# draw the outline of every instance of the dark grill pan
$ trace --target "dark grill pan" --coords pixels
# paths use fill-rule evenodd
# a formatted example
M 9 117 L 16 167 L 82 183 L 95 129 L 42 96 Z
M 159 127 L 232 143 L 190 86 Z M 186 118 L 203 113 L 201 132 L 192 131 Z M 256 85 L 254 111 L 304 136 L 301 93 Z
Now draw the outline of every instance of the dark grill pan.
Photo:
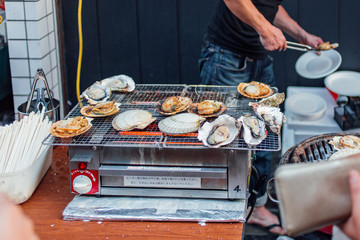
M 314 162 L 327 160 L 335 151 L 334 147 L 328 142 L 335 136 L 355 135 L 359 137 L 360 135 L 359 133 L 354 133 L 348 132 L 350 133 L 332 133 L 314 136 L 315 137 L 311 137 L 292 147 L 284 153 L 280 160 L 280 164 L 286 164 L 306 162 Z

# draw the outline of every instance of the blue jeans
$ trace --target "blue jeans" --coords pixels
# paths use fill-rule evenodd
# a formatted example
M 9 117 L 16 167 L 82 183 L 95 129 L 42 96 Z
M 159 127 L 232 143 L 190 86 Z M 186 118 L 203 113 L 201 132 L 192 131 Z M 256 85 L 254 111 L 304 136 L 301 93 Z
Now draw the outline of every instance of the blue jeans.
M 201 53 L 201 57 L 199 61 L 200 78 L 203 84 L 208 85 L 232 85 L 236 86 L 240 83 L 254 81 L 262 82 L 271 86 L 275 85 L 273 66 L 273 60 L 270 55 L 262 59 L 251 59 L 220 47 L 209 42 L 205 41 Z M 271 152 L 260 151 L 256 153 L 256 158 L 253 162 L 253 166 L 257 169 L 259 176 L 266 173 L 269 178 L 272 158 Z M 257 206 L 264 205 L 267 199 L 266 190 L 266 186 L 263 186 L 260 190 L 258 194 Z M 250 184 L 250 190 L 252 190 L 254 183 L 253 175 Z
M 232 85 L 236 86 L 242 82 L 258 81 L 273 86 L 275 85 L 273 69 L 273 59 L 269 55 L 263 59 L 251 59 L 246 57 L 222 48 L 206 41 L 201 52 L 201 57 L 199 61 L 200 78 L 203 84 L 208 85 Z

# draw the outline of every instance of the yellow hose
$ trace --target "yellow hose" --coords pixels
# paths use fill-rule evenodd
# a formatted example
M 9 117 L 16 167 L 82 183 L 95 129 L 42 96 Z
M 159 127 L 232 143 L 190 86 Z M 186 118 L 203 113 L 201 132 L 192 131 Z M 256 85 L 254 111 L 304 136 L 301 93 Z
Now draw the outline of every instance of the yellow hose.
M 78 102 L 80 102 L 80 78 L 82 59 L 83 49 L 83 45 L 82 26 L 81 15 L 82 7 L 82 0 L 79 0 L 78 5 L 78 26 L 79 44 L 79 52 L 77 69 L 76 84 L 76 91 Z
M 3 18 L 0 14 L 0 25 L 2 23 L 3 19 Z

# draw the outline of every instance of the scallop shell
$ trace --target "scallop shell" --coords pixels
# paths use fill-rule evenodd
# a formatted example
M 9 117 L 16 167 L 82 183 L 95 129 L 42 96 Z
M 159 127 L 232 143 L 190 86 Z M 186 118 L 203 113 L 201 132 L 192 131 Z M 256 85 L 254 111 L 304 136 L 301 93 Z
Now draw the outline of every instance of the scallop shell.
M 95 105 L 90 105 L 82 107 L 80 111 L 82 115 L 83 115 L 87 117 L 103 117 L 112 115 L 120 111 L 120 103 L 106 102 L 102 102 Z M 108 103 L 113 103 L 113 106 L 110 108 L 108 108 L 103 111 L 101 111 L 101 105 L 106 104 Z M 97 112 L 96 108 L 100 108 L 99 109 Z
M 249 102 L 249 106 L 253 106 L 251 107 L 258 106 L 277 107 L 285 100 L 285 94 L 283 93 L 275 93 L 270 96 L 265 98 L 264 98 L 258 102 Z
M 178 113 L 182 112 L 186 110 L 192 105 L 192 101 L 190 98 L 186 97 L 176 96 L 171 96 L 173 97 L 169 97 L 163 101 L 159 102 L 157 109 L 158 112 L 164 115 L 174 115 Z
M 156 120 L 157 119 L 153 117 L 151 112 L 144 110 L 134 109 L 136 110 L 129 110 L 121 113 L 114 118 L 112 122 L 112 126 L 117 130 L 124 131 L 128 131 L 132 130 L 136 128 L 138 129 L 142 129 L 146 128 L 149 124 Z
M 50 132 L 53 136 L 61 138 L 68 138 L 72 137 L 77 136 L 86 132 L 92 127 L 92 123 L 90 122 L 94 119 L 85 117 L 77 116 L 78 117 L 69 118 L 65 120 L 61 120 L 54 123 L 52 125 L 50 129 Z
M 130 77 L 126 75 L 117 75 L 102 80 L 100 81 L 100 85 L 107 87 L 111 89 L 111 91 L 122 92 L 132 92 L 135 88 L 135 84 L 134 80 Z
M 106 87 L 99 84 L 99 82 L 95 82 L 95 83 L 86 89 L 81 95 L 81 97 L 87 99 L 87 101 L 91 104 L 98 104 L 96 103 L 107 101 L 111 94 L 111 92 L 110 88 L 106 88 Z
M 180 113 L 182 114 L 175 115 L 164 119 L 159 122 L 158 126 L 161 132 L 166 133 L 164 134 L 172 135 L 183 134 L 197 131 L 199 128 L 201 123 L 206 120 L 206 119 L 195 114 L 189 113 Z
M 271 89 L 269 85 L 262 83 L 254 81 L 253 81 L 249 83 L 247 83 L 243 82 L 238 85 L 237 89 L 240 94 L 246 97 L 254 99 L 258 99 L 267 97 L 272 95 L 273 93 L 273 89 Z
M 257 106 L 256 106 L 253 106 L 254 108 L 255 113 L 264 121 L 266 125 L 273 133 L 280 134 L 281 128 L 283 124 L 286 120 L 285 116 L 278 107 Z
M 244 140 L 248 145 L 253 146 L 260 144 L 266 137 L 267 135 L 265 129 L 265 123 L 261 120 L 256 117 L 256 116 L 244 115 L 246 116 L 242 116 L 237 120 L 242 123 L 244 133 L 243 134 Z M 259 128 L 258 137 L 257 135 L 256 137 L 251 128 L 248 124 L 248 121 L 246 120 L 255 121 L 257 126 Z
M 204 145 L 205 145 L 211 148 L 216 148 L 229 144 L 236 138 L 239 133 L 240 129 L 241 126 L 239 124 L 236 119 L 226 114 L 222 114 L 224 115 L 221 115 L 216 119 L 212 122 L 205 122 L 202 127 L 198 130 L 198 139 L 204 143 Z M 229 133 L 225 136 L 222 134 L 217 134 L 218 132 L 216 131 L 220 128 L 218 127 L 226 127 L 226 131 Z M 213 143 L 209 142 L 209 138 L 213 137 Z

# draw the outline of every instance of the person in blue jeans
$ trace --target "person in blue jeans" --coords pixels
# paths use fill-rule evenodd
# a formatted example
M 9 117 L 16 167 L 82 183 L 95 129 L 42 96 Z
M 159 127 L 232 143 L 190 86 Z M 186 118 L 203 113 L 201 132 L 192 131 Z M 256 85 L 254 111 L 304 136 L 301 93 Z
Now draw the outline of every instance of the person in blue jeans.
M 275 82 L 273 68 L 273 59 L 268 54 L 269 51 L 283 51 L 287 49 L 286 39 L 282 31 L 284 31 L 296 40 L 301 43 L 315 47 L 324 42 L 320 37 L 310 34 L 300 27 L 297 22 L 292 19 L 281 5 L 282 0 L 219 0 L 215 13 L 210 22 L 204 38 L 204 42 L 199 61 L 199 66 L 201 83 L 207 85 L 231 85 L 236 86 L 242 82 L 258 81 L 275 87 Z M 276 234 L 285 234 L 284 229 L 280 226 L 278 217 L 265 208 L 267 197 L 264 186 L 259 193 L 253 213 L 248 221 L 249 224 L 256 224 L 266 228 L 269 231 Z M 253 163 L 260 175 L 265 174 L 269 176 L 271 163 L 271 154 L 267 152 L 257 152 L 257 158 Z

